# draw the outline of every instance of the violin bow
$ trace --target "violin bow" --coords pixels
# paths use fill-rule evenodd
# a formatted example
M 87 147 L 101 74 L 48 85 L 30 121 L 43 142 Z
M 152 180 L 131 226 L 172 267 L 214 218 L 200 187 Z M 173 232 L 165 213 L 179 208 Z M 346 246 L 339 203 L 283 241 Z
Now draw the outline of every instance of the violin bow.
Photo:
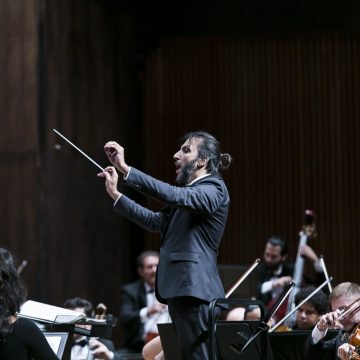
M 254 262 L 248 269 L 238 280 L 227 292 L 225 295 L 225 298 L 229 298 L 231 295 L 240 285 L 249 275 L 255 268 L 258 264 L 259 264 L 260 260 L 259 258 L 254 261 Z
M 290 317 L 294 312 L 306 302 L 320 290 L 325 286 L 326 286 L 329 281 L 332 281 L 333 278 L 331 276 L 330 278 L 326 280 L 317 288 L 302 301 L 288 314 L 274 326 L 269 330 L 269 334 L 270 333 L 274 331 Z

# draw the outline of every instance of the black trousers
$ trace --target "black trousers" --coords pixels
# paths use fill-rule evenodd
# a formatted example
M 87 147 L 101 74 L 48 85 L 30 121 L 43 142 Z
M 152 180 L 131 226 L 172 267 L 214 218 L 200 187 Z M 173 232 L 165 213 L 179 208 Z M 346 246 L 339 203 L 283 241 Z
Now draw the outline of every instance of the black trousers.
M 179 348 L 182 360 L 206 360 L 209 358 L 208 339 L 208 313 L 209 303 L 193 297 L 177 297 L 168 300 L 168 307 L 171 318 L 175 328 Z

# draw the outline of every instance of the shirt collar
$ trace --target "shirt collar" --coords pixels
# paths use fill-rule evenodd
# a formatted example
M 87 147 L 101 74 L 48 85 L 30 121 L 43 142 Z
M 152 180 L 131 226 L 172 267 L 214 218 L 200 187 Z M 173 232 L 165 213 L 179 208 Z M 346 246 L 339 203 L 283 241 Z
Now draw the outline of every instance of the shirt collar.
M 153 291 L 150 291 L 154 288 L 151 288 L 149 284 L 145 282 L 144 283 L 145 291 L 146 293 L 150 293 Z
M 212 174 L 206 174 L 201 176 L 200 176 L 196 178 L 186 185 L 186 186 L 190 186 L 193 185 L 193 184 L 201 179 L 211 175 Z
M 275 276 L 279 276 L 281 273 L 283 269 L 283 264 L 280 264 L 277 270 L 275 271 L 274 271 L 273 275 Z

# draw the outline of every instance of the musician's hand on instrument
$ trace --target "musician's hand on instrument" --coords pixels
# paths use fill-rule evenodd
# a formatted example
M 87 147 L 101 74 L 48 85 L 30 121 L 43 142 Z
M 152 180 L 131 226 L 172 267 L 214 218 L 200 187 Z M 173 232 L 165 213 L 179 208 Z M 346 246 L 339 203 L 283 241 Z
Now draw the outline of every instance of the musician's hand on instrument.
M 104 171 L 98 174 L 98 177 L 101 177 L 105 179 L 105 184 L 106 190 L 112 199 L 115 200 L 119 197 L 121 193 L 117 190 L 118 179 L 118 175 L 115 168 L 110 166 L 110 167 L 105 168 Z
M 114 353 L 107 348 L 106 345 L 95 339 L 91 339 L 89 342 L 90 349 L 94 359 L 99 359 L 112 360 L 114 357 Z
M 156 313 L 159 313 L 165 310 L 166 307 L 167 306 L 158 302 L 156 302 L 156 303 L 149 307 L 147 311 L 147 316 L 150 316 Z
M 337 311 L 330 312 L 321 316 L 316 326 L 317 326 L 318 330 L 322 331 L 322 332 L 326 330 L 330 327 L 337 327 L 341 326 L 338 321 L 339 314 L 339 310 L 335 310 Z
M 267 325 L 270 327 L 268 328 L 272 328 L 275 324 L 276 322 L 274 318 L 272 316 L 269 321 L 268 320 Z
M 115 167 L 124 175 L 126 176 L 129 170 L 129 166 L 127 165 L 125 161 L 124 148 L 117 143 L 113 141 L 110 141 L 105 144 L 104 149 L 107 156 L 110 161 L 113 165 Z
M 278 278 L 274 280 L 273 279 L 272 287 L 275 288 L 282 288 L 286 286 L 291 280 L 292 282 L 292 277 L 290 276 L 285 276 Z
M 337 354 L 340 359 L 345 360 L 350 360 L 355 359 L 357 358 L 353 356 L 356 349 L 355 348 L 355 347 L 347 343 L 343 343 L 338 349 L 338 350 Z
M 320 260 L 319 259 L 317 255 L 312 248 L 308 245 L 302 245 L 300 248 L 300 255 L 301 255 L 309 260 L 314 263 L 315 263 Z

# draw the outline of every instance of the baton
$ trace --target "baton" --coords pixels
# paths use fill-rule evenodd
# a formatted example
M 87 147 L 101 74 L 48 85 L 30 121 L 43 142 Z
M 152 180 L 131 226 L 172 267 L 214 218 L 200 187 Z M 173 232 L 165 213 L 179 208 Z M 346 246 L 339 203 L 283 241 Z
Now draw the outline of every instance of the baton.
M 53 129 L 54 132 L 66 141 L 77 150 L 90 161 L 95 165 L 102 171 L 105 171 L 104 168 L 103 168 L 91 158 L 75 145 L 64 136 L 58 131 L 55 129 Z

